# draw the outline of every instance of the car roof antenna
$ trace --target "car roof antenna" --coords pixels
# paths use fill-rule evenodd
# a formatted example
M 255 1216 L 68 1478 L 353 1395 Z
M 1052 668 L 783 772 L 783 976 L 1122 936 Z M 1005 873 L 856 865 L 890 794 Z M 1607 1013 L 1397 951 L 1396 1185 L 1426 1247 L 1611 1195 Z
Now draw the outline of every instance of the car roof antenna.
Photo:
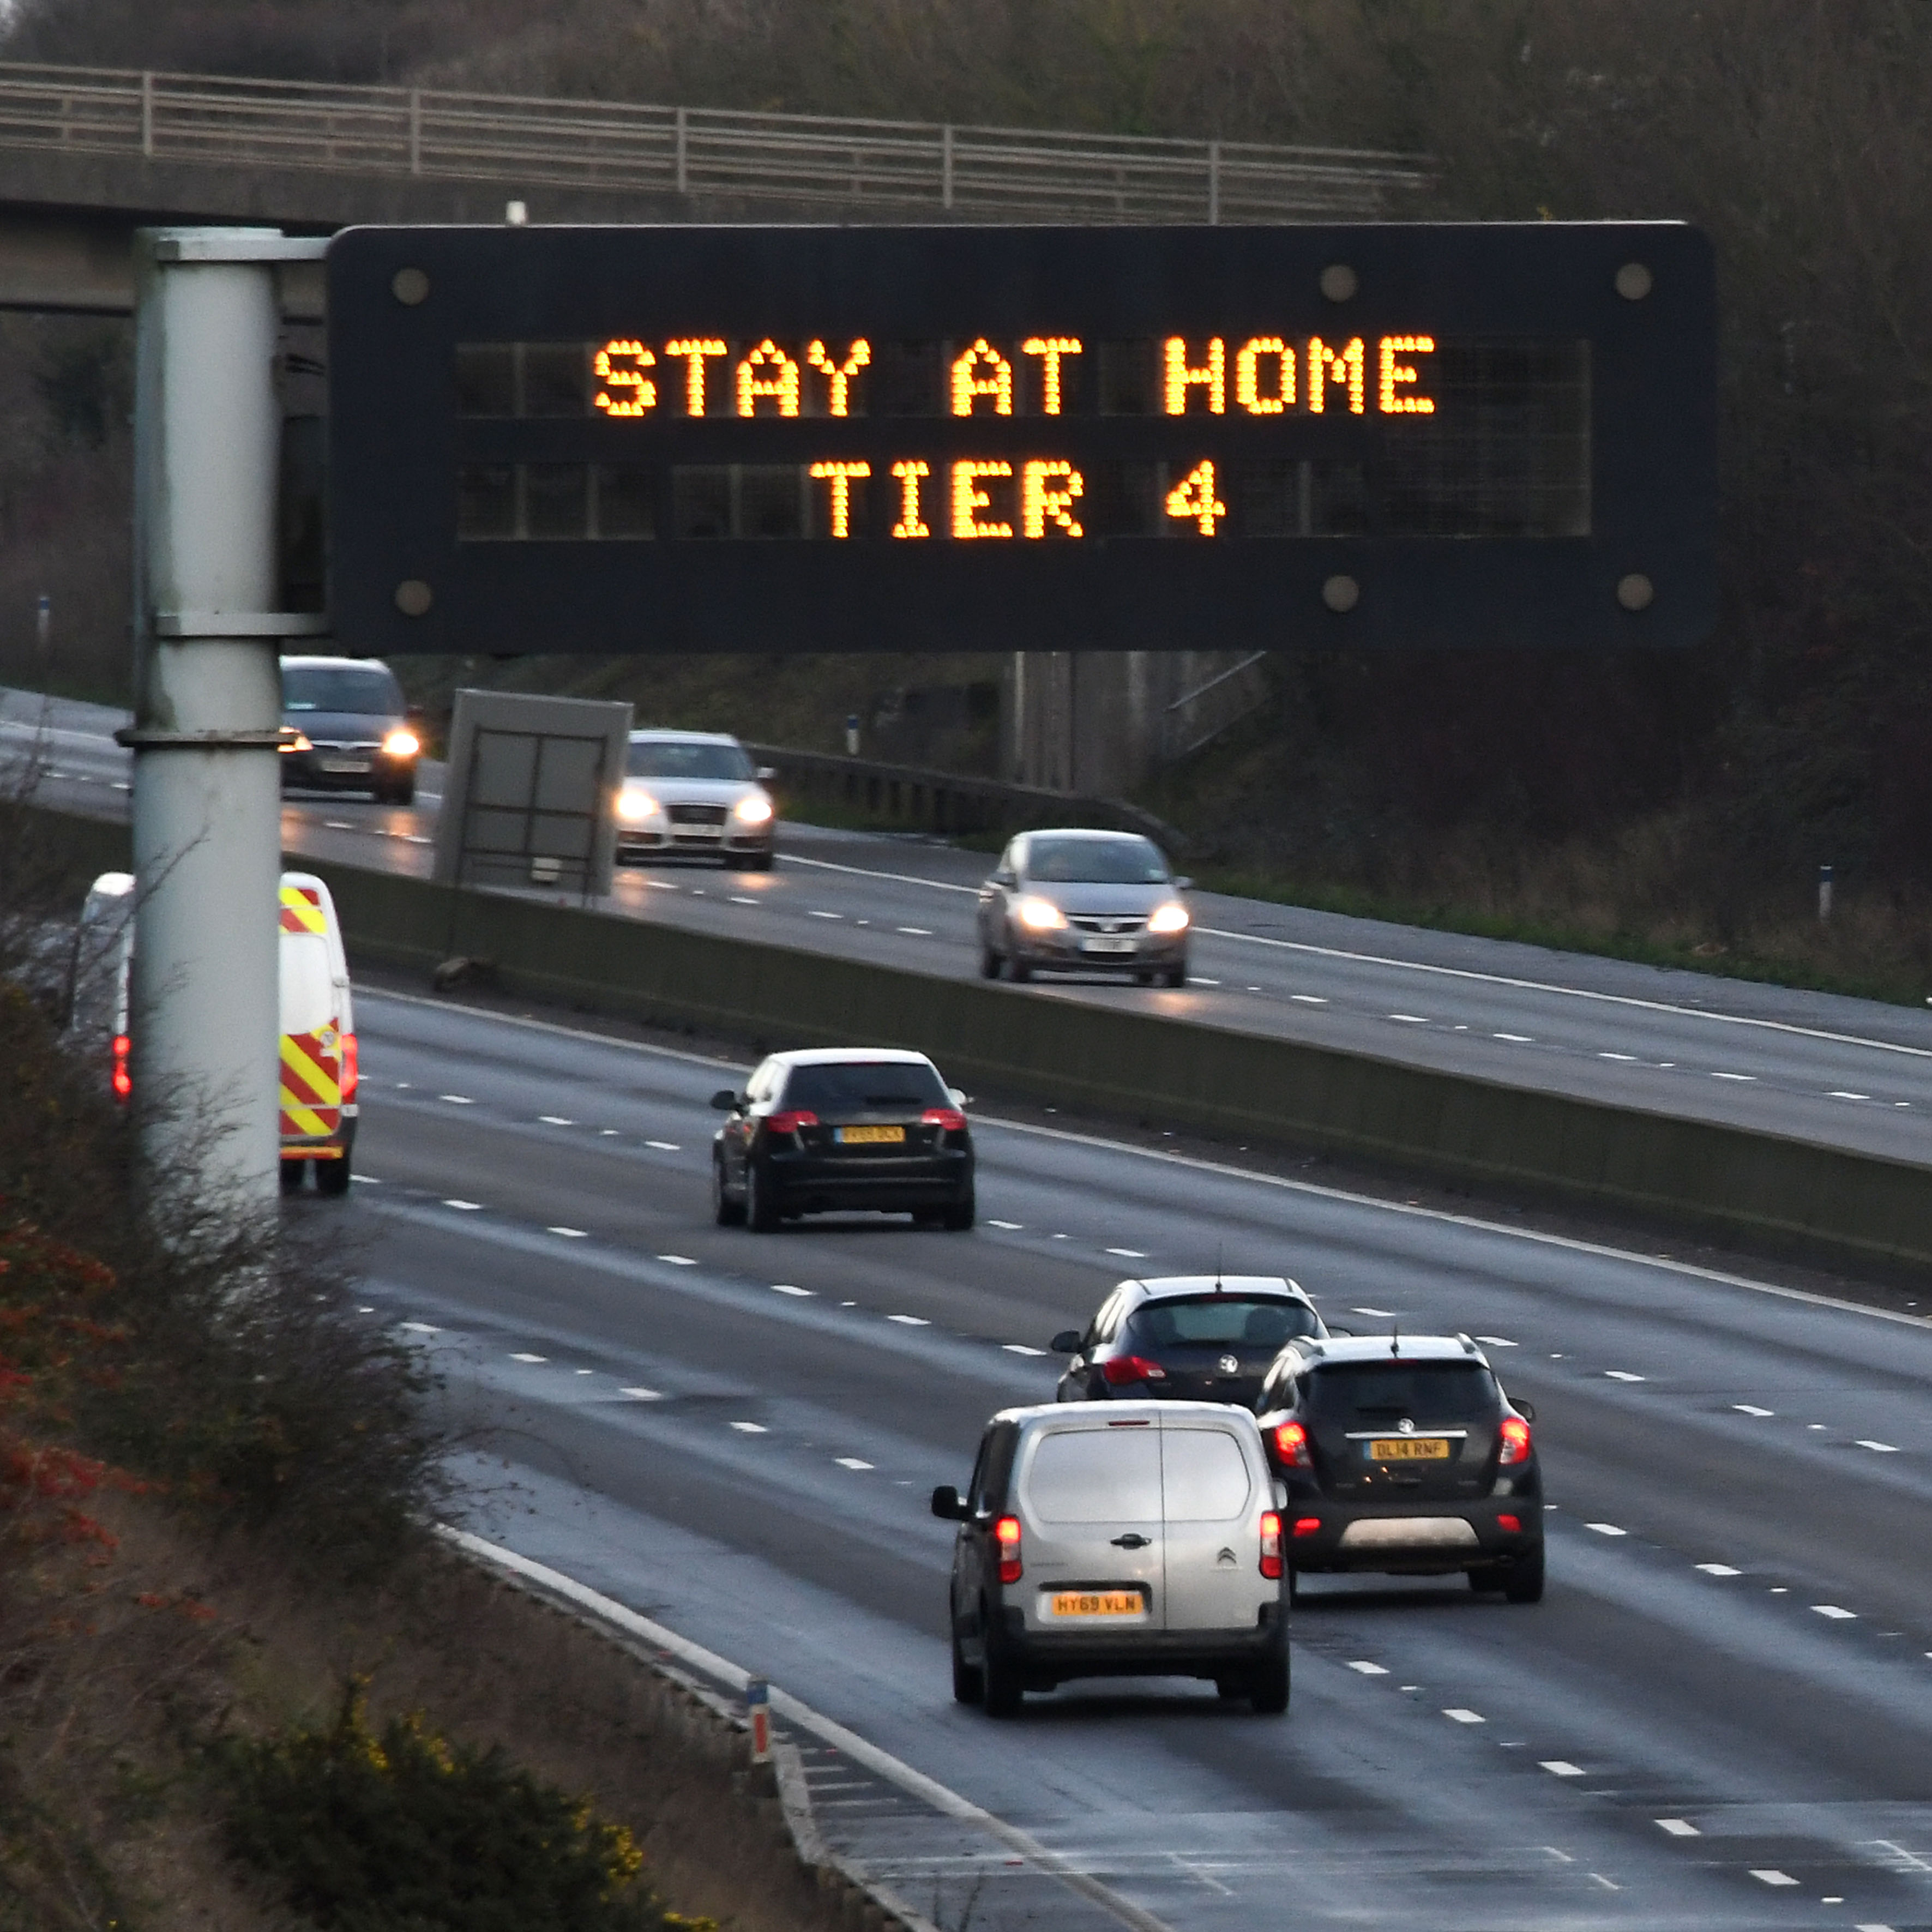
M 1223 1292 L 1223 1269 L 1224 1240 L 1217 1240 L 1214 1292 L 1218 1294 Z

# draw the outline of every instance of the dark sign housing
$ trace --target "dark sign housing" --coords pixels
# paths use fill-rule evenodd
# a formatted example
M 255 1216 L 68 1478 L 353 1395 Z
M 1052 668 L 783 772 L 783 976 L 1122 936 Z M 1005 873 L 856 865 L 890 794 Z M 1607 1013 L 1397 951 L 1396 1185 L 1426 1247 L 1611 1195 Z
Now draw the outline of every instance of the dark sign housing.
M 447 228 L 350 230 L 329 250 L 329 604 L 344 644 L 365 652 L 778 651 L 1690 644 L 1715 615 L 1712 262 L 1702 236 L 1674 223 L 1281 228 Z

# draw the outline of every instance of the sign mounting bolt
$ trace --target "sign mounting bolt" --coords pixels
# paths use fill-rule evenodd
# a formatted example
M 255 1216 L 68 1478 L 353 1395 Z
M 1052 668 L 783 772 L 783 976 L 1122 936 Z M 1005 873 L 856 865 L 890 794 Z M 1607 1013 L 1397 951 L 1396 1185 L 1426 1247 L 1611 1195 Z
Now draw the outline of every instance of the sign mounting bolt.
M 1324 268 L 1319 278 L 1319 290 L 1328 300 L 1338 304 L 1351 300 L 1359 290 L 1359 278 L 1354 268 L 1346 264 L 1335 263 Z
M 430 284 L 426 272 L 417 267 L 406 267 L 397 272 L 391 280 L 391 289 L 395 299 L 401 304 L 412 307 L 421 304 L 428 296 Z
M 406 616 L 416 618 L 426 614 L 431 607 L 434 599 L 431 586 L 422 580 L 409 579 L 398 584 L 394 594 L 394 601 L 398 609 Z

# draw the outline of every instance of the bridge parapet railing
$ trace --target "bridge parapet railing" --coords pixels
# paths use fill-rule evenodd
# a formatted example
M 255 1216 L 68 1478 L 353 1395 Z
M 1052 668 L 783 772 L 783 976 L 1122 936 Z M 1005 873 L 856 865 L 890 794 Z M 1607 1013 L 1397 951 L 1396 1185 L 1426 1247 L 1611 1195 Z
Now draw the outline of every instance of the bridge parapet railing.
M 252 168 L 288 168 L 692 196 L 713 200 L 875 206 L 882 212 L 1025 221 L 1244 222 L 1378 218 L 1391 198 L 1426 186 L 1431 171 L 1425 158 L 1370 151 L 1067 133 L 126 70 L 0 63 L 0 146 Z

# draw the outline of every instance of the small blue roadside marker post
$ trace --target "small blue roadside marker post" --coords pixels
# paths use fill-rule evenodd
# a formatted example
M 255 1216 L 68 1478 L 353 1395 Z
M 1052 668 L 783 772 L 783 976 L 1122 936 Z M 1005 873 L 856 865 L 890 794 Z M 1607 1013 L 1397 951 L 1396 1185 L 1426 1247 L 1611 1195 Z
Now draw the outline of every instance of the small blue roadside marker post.
M 745 1699 L 750 1726 L 752 1763 L 758 1766 L 770 1761 L 770 1688 L 766 1680 L 752 1678 L 746 1684 Z

